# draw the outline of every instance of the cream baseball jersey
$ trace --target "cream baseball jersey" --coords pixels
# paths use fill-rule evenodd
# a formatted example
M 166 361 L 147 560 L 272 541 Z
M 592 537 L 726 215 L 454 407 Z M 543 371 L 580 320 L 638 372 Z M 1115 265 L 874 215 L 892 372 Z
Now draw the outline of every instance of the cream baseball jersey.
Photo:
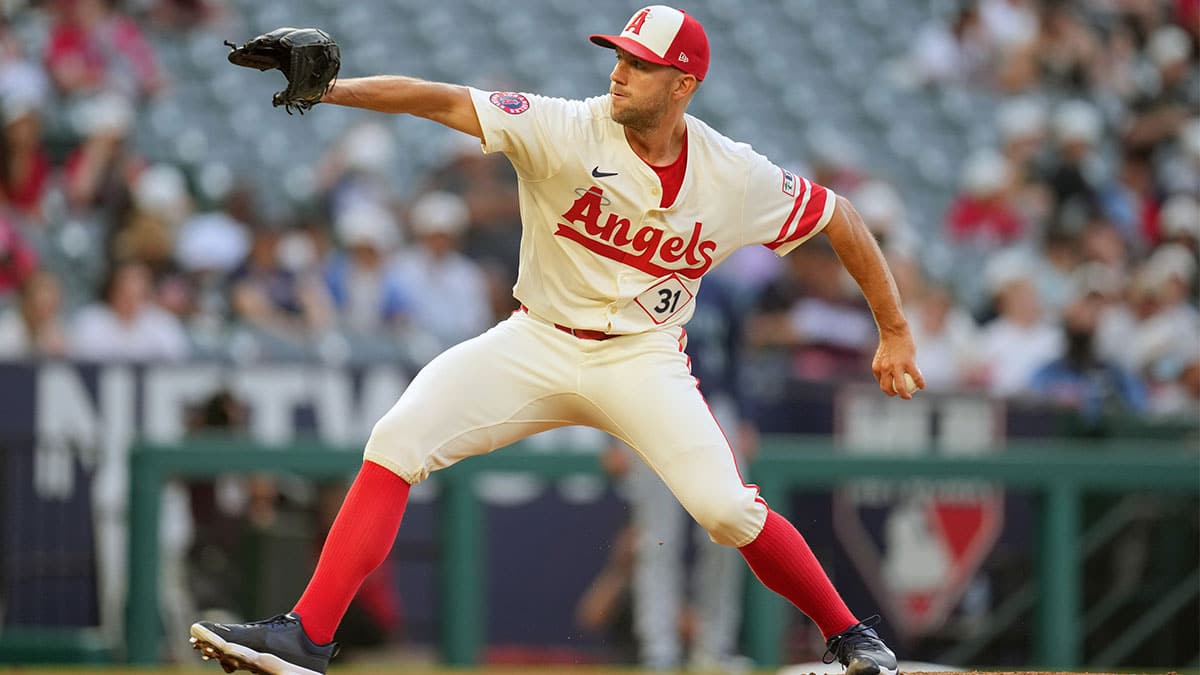
M 484 152 L 504 152 L 517 171 L 523 229 L 515 297 L 537 316 L 574 328 L 626 334 L 685 324 L 691 316 L 702 276 L 741 246 L 762 244 L 782 256 L 820 231 L 830 219 L 836 202 L 833 192 L 777 166 L 745 144 L 732 141 L 690 115 L 685 116 L 688 134 L 685 175 L 675 202 L 660 208 L 662 186 L 656 172 L 634 153 L 625 137 L 623 127 L 612 119 L 609 95 L 579 101 L 508 92 L 470 91 L 484 135 L 482 145 Z

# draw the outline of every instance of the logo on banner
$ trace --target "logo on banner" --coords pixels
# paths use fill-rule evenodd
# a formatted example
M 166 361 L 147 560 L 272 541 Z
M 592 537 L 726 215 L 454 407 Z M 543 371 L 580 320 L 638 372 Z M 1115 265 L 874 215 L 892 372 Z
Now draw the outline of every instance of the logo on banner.
M 1003 491 L 984 485 L 957 485 L 960 494 L 937 494 L 945 489 L 933 484 L 879 486 L 862 485 L 838 489 L 834 495 L 833 508 L 836 532 L 876 598 L 889 615 L 891 625 L 902 632 L 917 636 L 938 629 L 957 605 L 987 554 L 991 551 L 1000 532 L 1003 518 Z
M 895 630 L 910 638 L 938 630 L 956 608 L 1002 532 L 1004 516 L 1004 490 L 992 484 L 974 481 L 861 480 L 834 489 L 832 505 L 835 533 Z M 838 404 L 839 434 L 847 447 L 872 447 L 874 452 L 920 455 L 924 449 L 937 448 L 942 455 L 982 453 L 995 446 L 994 404 L 984 400 L 926 398 L 903 407 L 873 391 L 859 392 L 843 392 Z M 873 438 L 874 433 L 893 432 L 890 439 Z

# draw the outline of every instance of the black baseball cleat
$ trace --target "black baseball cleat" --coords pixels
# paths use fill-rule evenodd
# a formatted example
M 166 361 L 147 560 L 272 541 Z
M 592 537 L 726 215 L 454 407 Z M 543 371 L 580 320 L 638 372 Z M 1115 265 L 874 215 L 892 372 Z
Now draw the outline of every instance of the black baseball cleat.
M 261 675 L 323 675 L 337 649 L 336 643 L 318 645 L 312 642 L 304 632 L 299 615 L 293 612 L 261 621 L 242 624 L 233 624 L 199 621 L 190 627 L 191 641 L 194 648 L 200 651 L 203 660 L 216 659 L 227 673 L 244 670 Z
M 836 660 L 846 667 L 846 675 L 897 675 L 898 671 L 896 656 L 878 636 L 874 628 L 881 620 L 878 614 L 848 628 L 844 631 L 829 638 L 826 643 L 827 647 L 823 662 L 829 664 Z

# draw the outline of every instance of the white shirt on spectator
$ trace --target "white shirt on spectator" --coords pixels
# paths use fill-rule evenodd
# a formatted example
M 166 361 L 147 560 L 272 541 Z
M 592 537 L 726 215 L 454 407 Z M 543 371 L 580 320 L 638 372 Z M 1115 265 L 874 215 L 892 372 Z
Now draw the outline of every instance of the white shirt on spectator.
M 807 342 L 824 344 L 842 348 L 863 350 L 871 347 L 877 335 L 877 329 L 870 315 L 863 309 L 857 306 L 835 304 L 819 298 L 803 298 L 796 303 L 789 312 L 789 320 L 795 332 L 805 338 Z
M 932 332 L 925 322 L 921 312 L 906 312 L 918 355 L 918 366 L 929 390 L 942 390 L 953 389 L 962 385 L 971 368 L 976 362 L 979 349 L 978 329 L 969 314 L 959 308 L 952 308 L 946 314 L 940 332 Z
M 1132 357 L 1132 364 L 1135 372 L 1142 373 L 1153 369 L 1158 361 L 1170 355 L 1181 345 L 1196 345 L 1196 337 L 1200 332 L 1200 312 L 1185 303 L 1162 310 L 1141 322 L 1133 332 L 1131 343 L 1126 346 Z
M 74 358 L 96 361 L 134 361 L 138 362 L 177 361 L 186 358 L 190 350 L 188 339 L 179 321 L 172 315 L 153 306 L 141 310 L 131 322 L 122 322 L 107 305 L 97 303 L 85 307 L 78 312 L 71 330 L 69 353 Z
M 0 360 L 19 360 L 29 357 L 32 351 L 30 338 L 26 324 L 19 310 L 14 307 L 0 312 Z
M 964 36 L 962 40 L 958 39 L 945 24 L 935 23 L 927 25 L 916 34 L 910 58 L 910 65 L 919 84 L 944 84 L 958 82 L 968 82 L 978 75 L 989 59 L 987 46 L 978 42 L 978 37 L 973 35 Z
M 1061 355 L 1063 348 L 1062 330 L 1058 327 L 1047 323 L 1040 323 L 1030 326 L 1022 326 L 1003 318 L 997 318 L 983 328 L 980 341 L 981 357 L 990 370 L 990 392 L 1002 396 L 1013 395 L 1026 390 L 1035 371 L 1042 366 Z
M 1095 336 L 1095 347 L 1097 355 L 1106 361 L 1116 364 L 1130 372 L 1138 372 L 1137 355 L 1131 348 L 1139 327 L 1138 319 L 1126 305 L 1118 304 L 1106 308 L 1101 315 Z
M 477 264 L 460 253 L 452 252 L 441 259 L 435 259 L 423 249 L 416 248 L 399 256 L 392 269 L 411 303 L 409 317 L 414 325 L 438 338 L 445 348 L 481 334 L 492 322 L 488 284 L 484 274 Z

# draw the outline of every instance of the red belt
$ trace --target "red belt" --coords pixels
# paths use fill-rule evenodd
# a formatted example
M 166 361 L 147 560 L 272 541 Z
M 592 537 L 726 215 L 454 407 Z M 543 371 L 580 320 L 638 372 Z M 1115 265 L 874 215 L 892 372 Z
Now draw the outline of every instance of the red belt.
M 579 339 L 594 340 L 601 341 L 620 336 L 613 334 L 609 334 L 602 331 L 573 328 L 559 324 L 553 323 L 554 327 L 559 330 Z M 528 314 L 528 308 L 522 304 L 520 309 Z

